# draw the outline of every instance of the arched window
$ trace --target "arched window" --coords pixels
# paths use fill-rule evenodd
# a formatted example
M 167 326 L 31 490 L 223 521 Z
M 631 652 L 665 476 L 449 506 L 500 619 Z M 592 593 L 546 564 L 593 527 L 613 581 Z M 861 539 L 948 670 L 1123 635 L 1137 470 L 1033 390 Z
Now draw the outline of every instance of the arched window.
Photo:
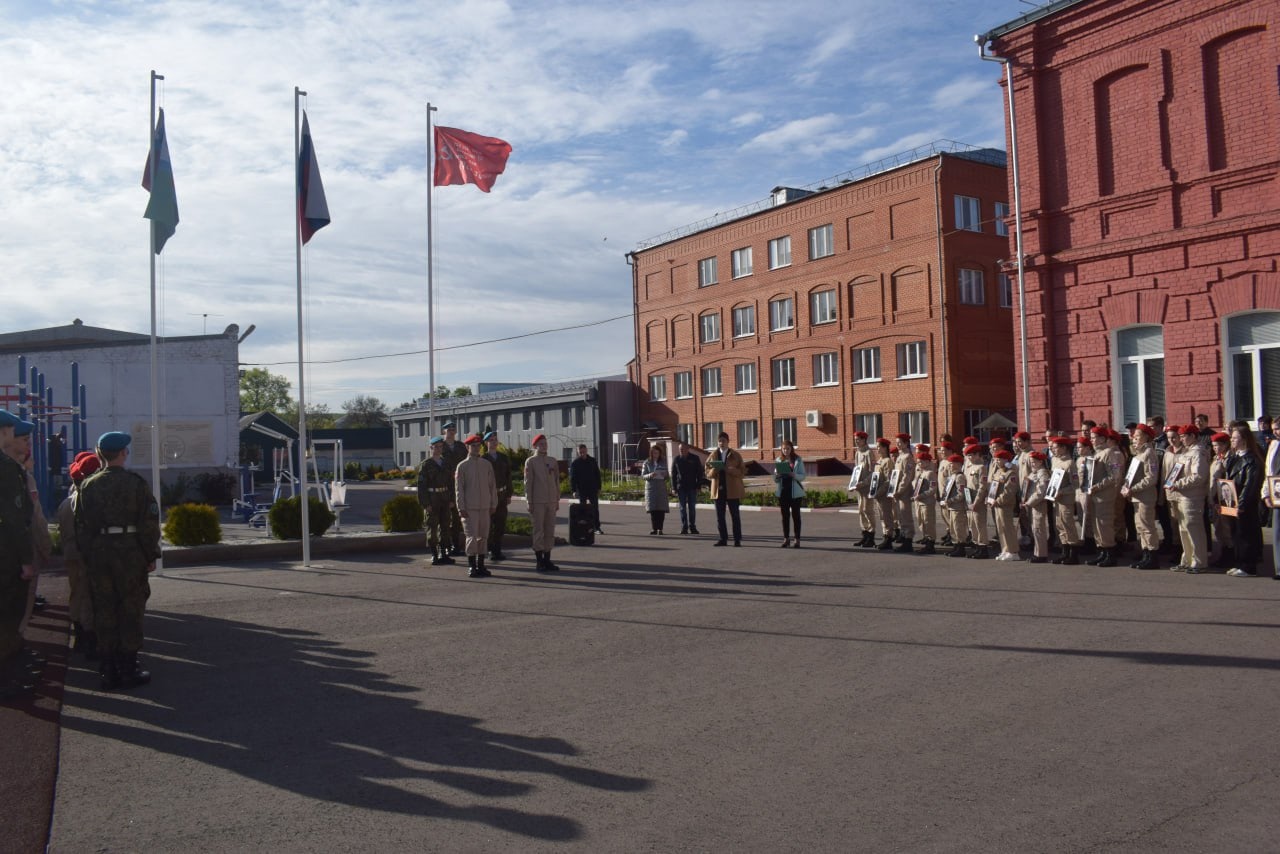
M 1226 330 L 1228 377 L 1228 410 L 1233 418 L 1254 421 L 1261 415 L 1280 412 L 1280 312 L 1269 311 L 1239 315 L 1226 319 Z
M 1151 416 L 1165 414 L 1163 332 L 1161 326 L 1139 326 L 1120 330 L 1117 334 L 1116 343 L 1118 381 L 1117 406 L 1120 424 L 1143 423 Z

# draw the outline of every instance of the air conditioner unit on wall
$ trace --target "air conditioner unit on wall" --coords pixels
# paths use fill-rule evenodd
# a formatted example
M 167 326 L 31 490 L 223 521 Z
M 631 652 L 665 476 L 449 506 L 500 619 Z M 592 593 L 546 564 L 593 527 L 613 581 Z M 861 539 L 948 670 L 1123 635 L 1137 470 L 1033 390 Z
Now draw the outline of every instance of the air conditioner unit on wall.
M 807 427 L 821 427 L 822 423 L 822 413 L 817 410 L 808 410 L 805 414 L 805 422 Z

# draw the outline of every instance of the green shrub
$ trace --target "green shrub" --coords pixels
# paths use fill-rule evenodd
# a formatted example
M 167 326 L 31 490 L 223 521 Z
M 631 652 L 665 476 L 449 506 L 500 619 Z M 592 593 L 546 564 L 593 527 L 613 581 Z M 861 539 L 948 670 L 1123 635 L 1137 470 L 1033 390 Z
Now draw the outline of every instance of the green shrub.
M 195 478 L 195 486 L 204 502 L 216 505 L 223 505 L 230 504 L 234 498 L 239 498 L 239 477 L 226 471 L 213 473 L 207 472 L 198 474 Z
M 185 503 L 169 508 L 163 528 L 164 539 L 177 546 L 194 546 L 216 544 L 223 539 L 217 510 L 209 504 Z
M 532 523 L 530 517 L 509 515 L 506 520 L 505 532 L 509 534 L 527 536 L 532 536 Z
M 277 501 L 273 504 L 268 514 L 269 527 L 273 536 L 279 539 L 302 539 L 300 496 Z M 322 536 L 335 521 L 335 514 L 316 496 L 308 496 L 310 536 L 317 537 Z
M 415 496 L 407 495 L 397 495 L 386 502 L 381 509 L 381 521 L 385 532 L 411 532 L 423 530 L 424 521 L 424 509 Z

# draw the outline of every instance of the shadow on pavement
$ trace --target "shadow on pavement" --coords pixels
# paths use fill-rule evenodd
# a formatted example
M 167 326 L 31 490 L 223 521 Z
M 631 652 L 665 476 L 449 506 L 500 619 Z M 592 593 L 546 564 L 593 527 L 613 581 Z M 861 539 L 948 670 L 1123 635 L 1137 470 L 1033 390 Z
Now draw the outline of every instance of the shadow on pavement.
M 529 812 L 492 803 L 492 799 L 518 796 L 536 788 L 536 780 L 514 780 L 513 775 L 548 775 L 585 787 L 620 792 L 639 792 L 651 786 L 648 780 L 609 773 L 568 763 L 578 751 L 564 739 L 488 731 L 479 719 L 432 711 L 405 694 L 416 694 L 420 687 L 393 682 L 373 668 L 373 652 L 346 648 L 313 633 L 212 618 L 151 611 L 147 615 L 148 649 L 154 658 L 166 657 L 165 684 L 141 689 L 149 702 L 136 702 L 131 694 L 83 691 L 75 702 L 93 716 L 63 716 L 64 727 L 161 751 L 220 768 L 305 797 L 367 809 L 477 823 L 540 840 L 572 841 L 583 834 L 579 822 L 565 816 Z M 432 783 L 486 800 L 475 803 L 453 803 L 423 792 Z M 84 670 L 70 675 L 71 685 L 93 686 L 97 678 Z

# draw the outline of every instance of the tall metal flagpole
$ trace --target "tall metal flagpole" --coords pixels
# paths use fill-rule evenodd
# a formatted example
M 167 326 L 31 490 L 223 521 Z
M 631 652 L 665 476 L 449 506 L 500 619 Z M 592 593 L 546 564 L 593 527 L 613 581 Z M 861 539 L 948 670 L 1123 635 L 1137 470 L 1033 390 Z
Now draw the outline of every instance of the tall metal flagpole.
M 301 212 L 295 216 L 295 233 L 297 288 L 298 388 L 298 423 L 301 473 L 299 479 L 301 518 L 302 559 L 304 567 L 310 567 L 309 501 L 307 479 L 307 441 L 305 405 L 304 339 L 303 308 Z M 302 195 L 302 178 L 299 167 L 301 148 L 299 105 L 301 97 L 308 94 L 295 86 L 294 100 L 295 114 L 295 210 Z
M 152 490 L 157 509 L 161 511 L 160 468 L 160 439 L 158 405 L 159 397 L 158 366 L 156 276 L 156 235 L 154 221 L 148 221 L 150 236 L 149 243 L 150 287 L 150 380 L 151 423 L 150 427 Z M 150 173 L 153 187 L 158 186 L 158 153 L 156 143 L 156 81 L 165 79 L 151 69 L 150 78 L 150 120 L 148 133 Z M 156 560 L 156 571 L 163 571 L 163 558 Z
M 427 231 L 428 253 L 427 274 L 429 369 L 428 402 L 428 430 L 435 431 L 434 414 L 434 394 L 436 389 L 434 377 L 434 310 L 433 287 L 433 235 L 432 200 L 434 189 L 433 157 L 434 147 L 432 132 L 431 114 L 437 109 L 428 102 L 426 106 L 428 195 L 427 202 Z

